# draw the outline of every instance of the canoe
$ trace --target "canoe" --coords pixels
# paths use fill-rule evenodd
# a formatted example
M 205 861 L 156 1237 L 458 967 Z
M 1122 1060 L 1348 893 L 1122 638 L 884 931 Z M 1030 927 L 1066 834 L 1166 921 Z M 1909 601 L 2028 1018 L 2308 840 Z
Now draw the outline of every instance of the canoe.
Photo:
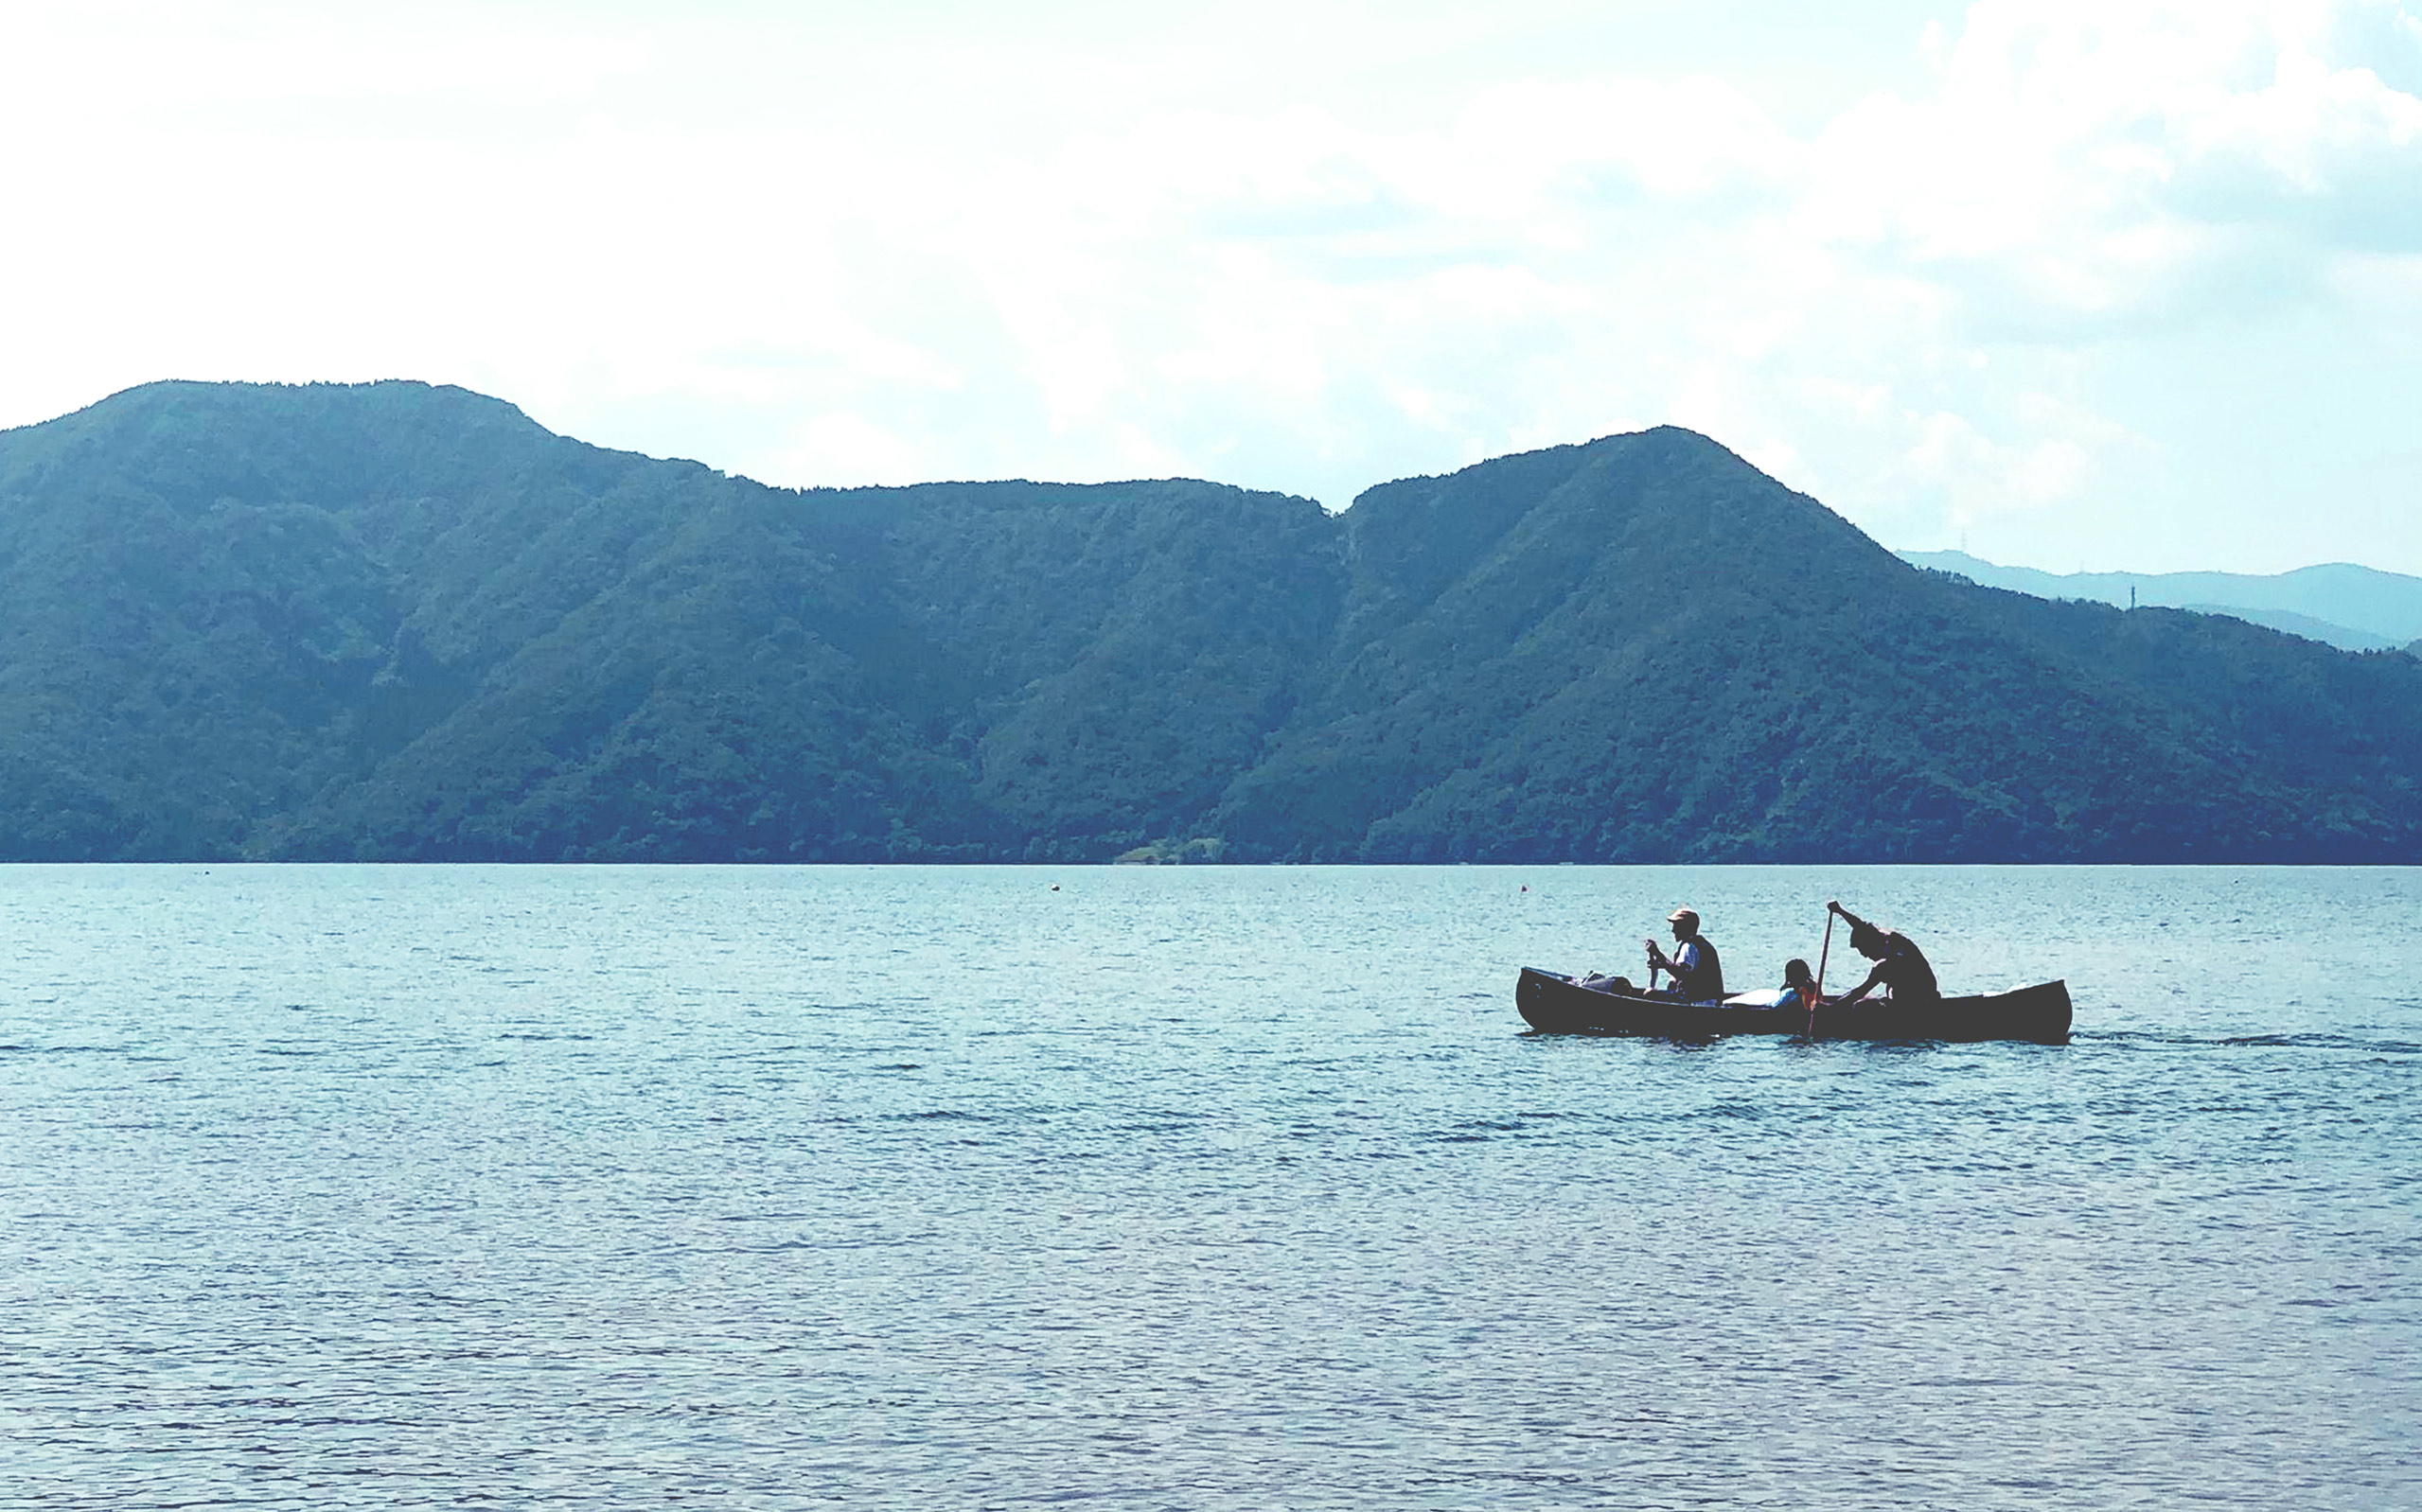
M 1769 1007 L 1754 1002 L 1694 1003 L 1585 986 L 1565 975 L 1524 967 L 1517 985 L 1516 1005 L 1524 1019 L 1542 1032 L 1646 1035 L 1680 1039 L 1705 1039 L 1736 1034 L 1806 1034 L 1810 1020 L 1804 1009 Z M 1969 1042 L 2009 1040 L 2065 1045 L 2071 1029 L 2072 1006 L 2064 981 L 2057 980 L 1997 993 L 1947 997 L 1931 1006 L 1900 1008 L 1888 1001 L 1866 1000 L 1845 1009 L 1820 1008 L 1813 1033 L 1819 1038 Z

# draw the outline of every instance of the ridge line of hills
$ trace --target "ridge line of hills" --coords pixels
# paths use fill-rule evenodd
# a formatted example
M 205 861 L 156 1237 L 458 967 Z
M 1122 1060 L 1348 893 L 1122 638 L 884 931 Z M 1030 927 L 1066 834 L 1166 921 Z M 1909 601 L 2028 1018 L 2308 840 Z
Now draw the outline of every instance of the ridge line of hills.
M 2413 861 L 2422 858 L 2422 661 L 2400 651 L 2354 655 L 2226 617 L 2033 598 L 1913 567 L 1704 436 L 1662 427 L 1375 486 L 1334 518 L 1311 501 L 1188 480 L 788 490 L 557 437 L 500 399 L 391 381 L 365 385 L 150 384 L 0 441 L 0 858 L 86 859 L 1615 861 Z
M 1979 584 L 2057 600 L 2086 600 L 2124 607 L 2134 604 L 2227 615 L 2348 650 L 2422 649 L 2422 578 L 2341 562 L 2319 564 L 2274 575 L 2196 571 L 2156 573 L 2095 572 L 2057 573 L 1988 562 L 1960 552 L 1902 552 L 1896 554 L 1913 565 L 1960 575 Z

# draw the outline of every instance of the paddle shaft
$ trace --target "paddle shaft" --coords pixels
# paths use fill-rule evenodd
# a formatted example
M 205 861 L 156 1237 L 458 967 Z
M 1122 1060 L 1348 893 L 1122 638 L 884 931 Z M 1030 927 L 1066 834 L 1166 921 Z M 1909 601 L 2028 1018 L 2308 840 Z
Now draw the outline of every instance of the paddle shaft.
M 1827 914 L 1827 923 L 1819 962 L 1809 1002 L 1807 1037 L 1812 1038 L 1818 1001 L 1822 995 L 1822 986 L 1827 963 L 1830 958 L 1830 943 L 1834 916 L 1830 907 Z

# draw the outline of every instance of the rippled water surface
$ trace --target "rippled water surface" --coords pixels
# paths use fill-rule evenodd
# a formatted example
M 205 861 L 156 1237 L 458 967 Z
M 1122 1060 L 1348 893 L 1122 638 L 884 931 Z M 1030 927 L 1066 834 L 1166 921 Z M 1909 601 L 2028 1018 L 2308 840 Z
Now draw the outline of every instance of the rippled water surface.
M 0 868 L 0 1505 L 50 1507 L 537 1505 L 1312 1507 L 2371 1507 L 2422 1504 L 2421 874 L 2398 870 Z M 1954 991 L 2066 976 L 2079 1029 L 2067 1047 L 1667 1043 L 1528 1035 L 1512 1003 L 1519 965 L 1634 970 L 1640 941 L 1676 903 L 1700 907 L 1738 989 L 1817 951 L 1829 895 L 1916 935 Z

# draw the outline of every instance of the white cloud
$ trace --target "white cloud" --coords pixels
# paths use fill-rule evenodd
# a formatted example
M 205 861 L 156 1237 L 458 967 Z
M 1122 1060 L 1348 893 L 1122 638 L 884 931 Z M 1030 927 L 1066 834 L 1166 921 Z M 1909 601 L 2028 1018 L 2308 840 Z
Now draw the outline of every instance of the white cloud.
M 1706 430 L 1891 540 L 2060 559 L 2136 552 L 2132 566 L 2187 565 L 2177 520 L 2225 499 L 2254 519 L 2270 474 L 2244 462 L 2266 413 L 2321 480 L 2363 427 L 2422 391 L 2422 360 L 2380 335 L 2422 325 L 2422 30 L 2412 0 L 1993 0 L 1871 43 L 1874 56 L 1925 55 L 1922 86 L 1852 90 L 1812 124 L 1785 125 L 1749 73 L 1643 68 L 1623 26 L 1562 0 L 1384 13 L 1350 3 L 1261 7 L 1241 31 L 1100 7 L 1020 17 L 930 5 L 880 23 L 827 7 L 444 7 L 371 19 L 312 8 L 217 0 L 174 10 L 139 4 L 0 22 L 0 117 L 20 225 L 4 242 L 0 419 L 30 421 L 150 377 L 431 378 L 498 391 L 561 431 L 793 483 L 1192 472 L 1344 501 L 1370 482 L 1670 418 Z M 2202 564 L 2285 567 L 2276 547 L 2204 533 Z M 2371 531 L 2374 559 L 2422 571 L 2422 535 Z M 2422 474 L 2370 467 L 2360 519 L 2378 519 L 2378 489 Z M 2340 370 L 2362 391 L 2352 402 L 2309 377 Z

